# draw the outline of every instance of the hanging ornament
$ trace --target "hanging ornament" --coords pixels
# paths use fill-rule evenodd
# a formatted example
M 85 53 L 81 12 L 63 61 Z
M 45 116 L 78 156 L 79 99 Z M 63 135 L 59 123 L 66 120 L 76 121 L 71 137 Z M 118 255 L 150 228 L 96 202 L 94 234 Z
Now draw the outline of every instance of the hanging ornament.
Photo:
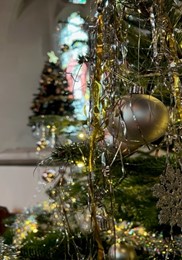
M 160 183 L 155 184 L 153 188 L 153 195 L 158 198 L 158 201 L 156 206 L 160 209 L 159 216 L 159 220 L 160 224 L 168 224 L 172 227 L 176 225 L 180 227 L 182 230 L 182 200 L 181 202 L 182 194 L 182 172 L 180 168 L 176 169 L 172 166 L 168 165 L 166 169 L 165 174 L 160 175 Z
M 49 141 L 44 138 L 41 138 L 36 144 L 36 148 L 37 152 L 39 152 L 44 149 L 48 147 L 49 143 Z
M 43 172 L 42 177 L 42 179 L 48 183 L 51 183 L 56 177 L 56 171 L 53 169 L 47 169 Z
M 77 224 L 78 225 L 80 230 L 82 234 L 88 234 L 92 232 L 92 231 L 91 214 L 89 210 L 90 209 L 85 209 L 81 211 L 77 211 L 75 215 L 75 217 Z
M 113 112 L 109 116 L 109 120 L 108 129 L 110 133 L 114 136 L 116 140 L 120 142 L 120 147 L 124 155 L 126 155 L 134 151 L 138 148 L 145 144 L 149 144 L 164 135 L 168 125 L 169 119 L 168 111 L 165 105 L 161 101 L 154 97 L 150 95 L 140 94 L 136 93 L 131 93 L 131 95 L 127 95 L 122 97 L 118 102 Z
M 113 244 L 109 249 L 108 254 L 108 259 L 111 260 L 136 260 L 137 258 L 136 253 L 133 247 L 131 246 L 129 246 L 123 243 L 115 243 L 117 244 Z
M 93 226 L 92 220 L 91 213 L 89 208 L 83 208 L 83 209 L 76 212 L 75 217 L 76 222 L 82 234 L 88 234 L 92 232 L 92 224 Z M 111 226 L 111 221 L 108 216 L 104 208 L 99 207 L 96 207 L 96 220 L 100 230 L 103 231 L 109 230 Z
M 50 128 L 50 141 L 49 139 L 50 143 L 50 147 L 53 148 L 55 147 L 56 143 L 56 130 L 57 130 L 55 125 L 52 125 Z

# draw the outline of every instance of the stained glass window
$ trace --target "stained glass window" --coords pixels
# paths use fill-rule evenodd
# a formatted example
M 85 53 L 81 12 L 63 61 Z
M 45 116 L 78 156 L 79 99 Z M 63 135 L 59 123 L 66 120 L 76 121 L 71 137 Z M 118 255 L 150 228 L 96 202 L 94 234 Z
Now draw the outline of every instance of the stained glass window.
M 84 57 L 88 54 L 89 50 L 88 45 L 88 33 L 84 28 L 85 20 L 81 17 L 79 13 L 73 12 L 68 18 L 66 23 L 59 23 L 59 45 L 61 50 L 60 57 L 62 67 L 65 71 L 69 86 L 69 89 L 73 94 L 74 101 L 73 104 L 75 108 L 75 114 L 78 120 L 86 120 L 88 115 L 89 93 L 87 85 L 88 73 L 88 67 L 86 62 L 80 62 L 80 58 Z
M 87 1 L 85 0 L 68 0 L 68 2 L 75 4 L 86 4 Z

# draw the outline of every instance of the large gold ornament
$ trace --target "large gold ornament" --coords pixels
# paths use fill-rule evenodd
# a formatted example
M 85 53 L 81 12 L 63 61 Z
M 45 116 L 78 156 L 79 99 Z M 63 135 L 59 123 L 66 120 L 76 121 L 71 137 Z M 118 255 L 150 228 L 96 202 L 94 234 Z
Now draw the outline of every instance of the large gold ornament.
M 165 134 L 165 132 L 168 126 L 169 118 L 168 111 L 165 105 L 161 101 L 154 97 L 149 95 L 141 94 L 133 94 L 122 97 L 118 102 L 113 112 L 109 114 L 109 119 L 108 130 L 115 138 L 118 141 L 123 154 L 128 154 L 132 152 L 144 144 L 148 144 L 158 139 Z
M 108 259 L 111 260 L 136 260 L 137 258 L 136 252 L 135 251 L 133 247 L 126 245 L 128 244 L 120 243 L 115 243 L 117 244 L 113 244 L 109 249 L 108 254 Z

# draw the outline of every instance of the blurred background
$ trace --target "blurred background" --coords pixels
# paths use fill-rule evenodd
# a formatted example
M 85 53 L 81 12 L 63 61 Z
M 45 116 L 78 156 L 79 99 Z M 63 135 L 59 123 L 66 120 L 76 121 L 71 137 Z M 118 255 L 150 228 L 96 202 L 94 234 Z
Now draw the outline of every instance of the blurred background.
M 52 50 L 56 53 L 58 49 L 56 38 L 58 21 L 65 21 L 70 14 L 74 12 L 79 12 L 82 16 L 87 16 L 91 10 L 89 1 L 81 3 L 72 3 L 66 0 L 0 0 L 0 86 L 1 90 L 0 101 L 0 123 L 1 121 L 0 133 L 0 205 L 5 206 L 11 211 L 16 208 L 20 208 L 33 204 L 42 199 L 42 195 L 40 194 L 33 197 L 36 192 L 37 181 L 33 173 L 36 166 L 36 162 L 37 158 L 35 146 L 36 141 L 32 134 L 31 128 L 28 124 L 28 119 L 31 114 L 30 109 L 34 93 L 36 93 L 39 86 L 40 76 L 47 58 L 47 53 Z

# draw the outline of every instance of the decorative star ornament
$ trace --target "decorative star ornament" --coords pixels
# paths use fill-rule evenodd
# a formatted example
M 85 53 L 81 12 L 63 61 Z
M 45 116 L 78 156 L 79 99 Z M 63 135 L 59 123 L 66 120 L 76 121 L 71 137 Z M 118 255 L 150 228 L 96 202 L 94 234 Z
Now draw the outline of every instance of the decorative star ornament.
M 49 62 L 56 64 L 59 58 L 55 55 L 54 51 L 51 51 L 46 54 L 49 56 Z

